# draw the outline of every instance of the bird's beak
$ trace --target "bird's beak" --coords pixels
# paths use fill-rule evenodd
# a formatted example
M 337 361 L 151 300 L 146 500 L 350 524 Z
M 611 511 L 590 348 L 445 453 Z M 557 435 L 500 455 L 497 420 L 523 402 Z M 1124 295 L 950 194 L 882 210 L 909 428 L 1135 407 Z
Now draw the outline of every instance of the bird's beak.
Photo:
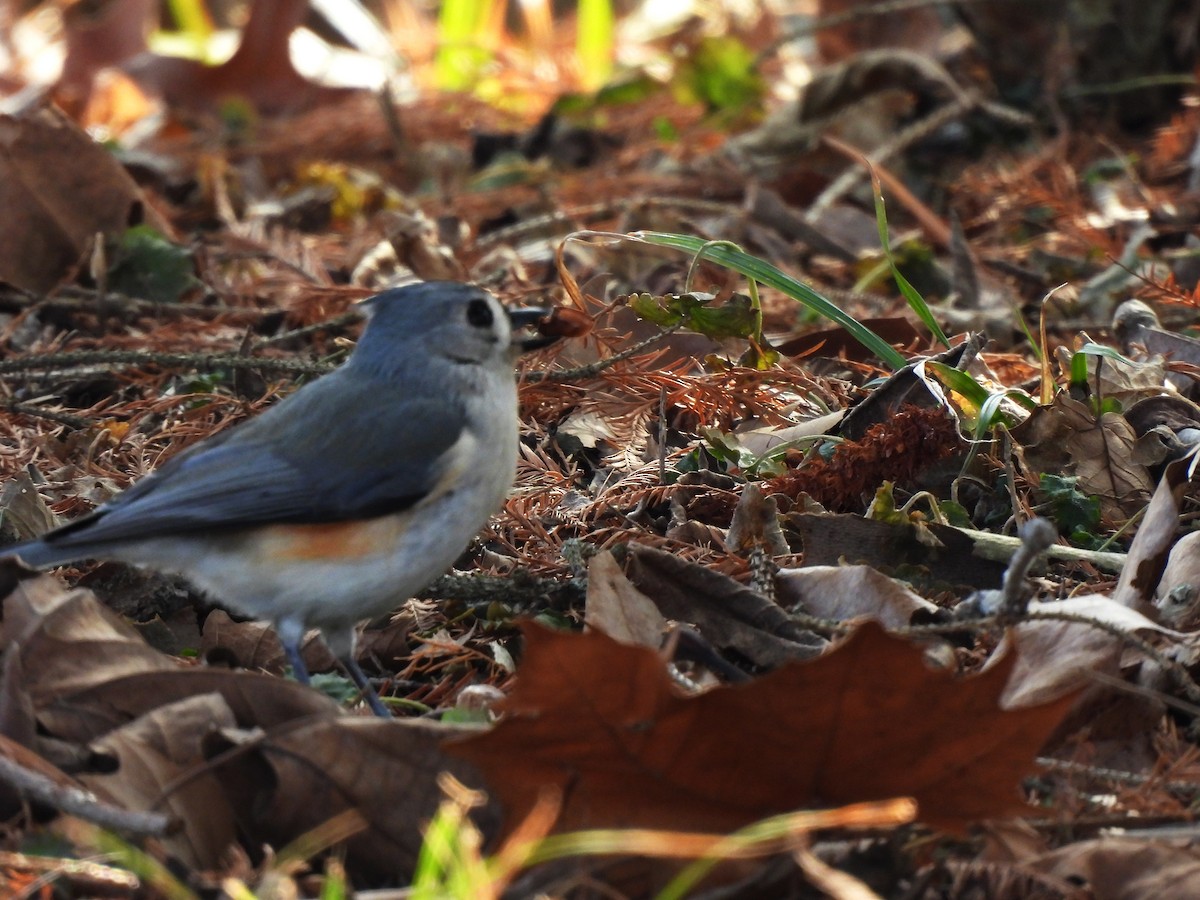
M 522 352 L 527 352 L 545 347 L 557 341 L 561 336 L 557 334 L 547 334 L 540 329 L 549 320 L 552 312 L 549 308 L 535 307 L 508 309 L 511 326 L 514 336 L 512 344 Z M 523 336 L 519 333 L 525 329 L 530 329 L 532 333 Z

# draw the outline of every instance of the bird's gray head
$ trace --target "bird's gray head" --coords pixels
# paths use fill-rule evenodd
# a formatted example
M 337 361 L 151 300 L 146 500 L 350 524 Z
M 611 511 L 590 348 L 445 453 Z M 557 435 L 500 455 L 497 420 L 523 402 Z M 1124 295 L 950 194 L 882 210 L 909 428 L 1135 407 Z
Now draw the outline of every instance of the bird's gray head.
M 477 287 L 455 282 L 436 281 L 416 284 L 385 291 L 364 301 L 360 306 L 368 316 L 368 323 L 354 353 L 354 365 L 387 370 L 397 364 L 397 355 L 408 355 L 419 348 L 422 353 L 454 363 L 490 366 L 507 369 L 527 343 L 514 339 L 514 321 L 503 305 L 489 293 Z M 519 310 L 517 326 L 534 321 Z

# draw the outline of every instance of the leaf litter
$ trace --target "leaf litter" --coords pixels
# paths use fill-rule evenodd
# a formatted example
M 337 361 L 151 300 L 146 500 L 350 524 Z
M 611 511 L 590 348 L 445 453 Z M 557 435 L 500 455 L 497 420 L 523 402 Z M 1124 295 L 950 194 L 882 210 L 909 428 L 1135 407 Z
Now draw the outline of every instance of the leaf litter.
M 270 630 L 236 621 L 169 581 L 132 581 L 104 567 L 51 577 L 6 570 L 0 720 L 5 816 L 15 823 L 0 859 L 0 882 L 23 891 L 34 868 L 18 854 L 46 828 L 88 850 L 73 817 L 99 819 L 203 890 L 228 877 L 267 879 L 276 853 L 307 835 L 328 834 L 355 885 L 407 885 L 420 864 L 423 828 L 448 801 L 443 773 L 487 793 L 472 817 L 488 847 L 520 833 L 622 828 L 723 834 L 788 811 L 914 797 L 916 826 L 879 825 L 864 847 L 907 841 L 871 886 L 884 896 L 1033 896 L 1192 896 L 1199 888 L 1185 831 L 1197 791 L 1194 585 L 1183 549 L 1194 514 L 1190 467 L 1196 420 L 1180 410 L 1195 382 L 1188 336 L 1200 274 L 1180 246 L 1196 239 L 1192 151 L 1200 121 L 1187 98 L 1153 131 L 1091 134 L 1078 123 L 1031 155 L 993 135 L 988 153 L 943 148 L 942 203 L 907 189 L 886 197 L 893 261 L 953 330 L 944 382 L 895 371 L 773 289 L 658 247 L 588 235 L 663 231 L 731 242 L 813 285 L 918 363 L 936 352 L 886 277 L 871 203 L 854 193 L 841 145 L 869 150 L 891 191 L 929 178 L 920 155 L 887 143 L 917 98 L 978 127 L 1028 127 L 1028 117 L 962 90 L 957 72 L 921 55 L 842 46 L 805 101 L 774 116 L 754 115 L 755 78 L 725 96 L 689 67 L 690 102 L 663 89 L 589 115 L 520 116 L 464 95 L 423 94 L 400 106 L 360 92 L 321 91 L 276 52 L 304 4 L 296 4 L 221 68 L 189 68 L 157 55 L 132 67 L 88 56 L 68 22 L 69 72 L 58 99 L 93 129 L 164 121 L 111 156 L 53 105 L 9 106 L 2 121 L 13 202 L 0 257 L 3 525 L 10 541 L 81 514 L 190 444 L 233 424 L 341 360 L 356 332 L 351 303 L 398 278 L 463 278 L 486 284 L 507 301 L 556 300 L 567 340 L 521 364 L 522 460 L 511 497 L 450 574 L 363 637 L 363 660 L 400 716 L 373 722 L 285 679 Z M 1037 514 L 1055 519 L 1064 535 L 1025 579 L 1004 582 L 1017 524 Z M 275 93 L 244 121 L 221 103 L 255 46 L 268 48 Z M 847 850 L 837 829 L 806 838 L 823 861 L 868 879 L 868 850 Z M 1000 589 L 1032 596 L 1020 621 L 977 615 L 963 599 Z M 767 864 L 711 877 L 759 896 L 773 884 Z M 1042 397 L 1036 374 L 1055 383 L 1033 413 L 991 400 L 998 389 Z M 515 890 L 571 892 L 551 868 L 532 870 Z M 1113 308 L 1133 294 L 1158 308 L 1129 328 Z M 726 24 L 744 40 L 762 40 L 780 24 L 766 15 L 753 27 Z M 850 889 L 801 859 L 799 869 L 831 891 Z M 637 877 L 659 885 L 676 870 L 646 865 Z M 638 896 L 605 862 L 593 875 Z M 1096 343 L 1121 347 L 1125 361 L 1087 352 Z M 872 106 L 881 72 L 897 95 Z M 861 130 L 830 132 L 829 109 Z M 742 117 L 718 115 L 720 104 L 749 104 Z M 334 678 L 329 693 L 348 704 L 355 696 Z

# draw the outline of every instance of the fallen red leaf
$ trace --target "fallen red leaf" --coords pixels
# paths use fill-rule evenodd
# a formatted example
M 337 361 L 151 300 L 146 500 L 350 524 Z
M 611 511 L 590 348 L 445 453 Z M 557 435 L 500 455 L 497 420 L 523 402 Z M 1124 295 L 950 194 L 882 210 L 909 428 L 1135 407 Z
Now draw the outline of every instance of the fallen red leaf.
M 1074 701 L 1074 695 L 1020 710 L 1002 710 L 999 702 L 1016 657 L 1011 656 L 983 674 L 960 679 L 927 667 L 920 648 L 868 622 L 821 659 L 787 665 L 747 685 L 717 688 L 696 696 L 682 696 L 654 651 L 619 644 L 600 633 L 565 634 L 526 624 L 527 647 L 516 687 L 503 706 L 507 716 L 490 732 L 448 745 L 448 751 L 476 763 L 512 823 L 521 820 L 546 784 L 561 788 L 565 800 L 559 828 L 627 826 L 728 831 L 769 815 L 805 807 L 824 807 L 901 796 L 916 798 L 923 823 L 957 832 L 973 821 L 1022 813 L 1018 782 L 1032 770 L 1035 754 Z

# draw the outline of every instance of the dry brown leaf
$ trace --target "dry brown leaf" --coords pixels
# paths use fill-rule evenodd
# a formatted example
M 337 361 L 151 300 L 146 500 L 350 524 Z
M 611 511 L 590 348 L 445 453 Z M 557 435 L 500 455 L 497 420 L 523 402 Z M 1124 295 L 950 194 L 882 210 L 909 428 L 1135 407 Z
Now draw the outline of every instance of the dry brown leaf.
M 109 237 L 121 234 L 140 217 L 140 191 L 116 159 L 54 107 L 45 107 L 17 116 L 0 116 L 0 208 L 6 210 L 0 230 L 0 281 L 43 295 L 71 274 L 99 233 Z
M 344 95 L 345 91 L 324 87 L 303 77 L 292 64 L 289 38 L 308 12 L 307 0 L 278 0 L 272 3 L 252 3 L 237 49 L 227 61 L 211 66 L 196 60 L 146 51 L 145 34 L 145 5 L 124 3 L 102 4 L 100 9 L 65 17 L 68 50 L 58 90 L 63 100 L 73 108 L 93 100 L 90 122 L 119 126 L 123 119 L 103 120 L 102 113 L 122 111 L 91 96 L 93 91 L 105 89 L 104 78 L 98 78 L 108 67 L 117 66 L 145 92 L 163 99 L 170 108 L 212 109 L 233 98 L 245 99 L 264 115 L 292 111 Z
M 36 706 L 114 679 L 137 673 L 161 672 L 178 668 L 178 663 L 146 645 L 131 626 L 98 601 L 89 590 L 67 590 L 59 580 L 51 576 L 38 576 L 24 580 L 3 600 L 3 647 L 20 655 L 26 674 L 25 686 Z
M 478 785 L 482 779 L 472 766 L 447 755 L 440 746 L 444 738 L 469 733 L 470 729 L 417 720 L 403 721 L 343 717 L 336 719 L 317 719 L 270 731 L 263 739 L 218 765 L 219 778 L 238 813 L 241 828 L 252 843 L 280 846 L 348 809 L 356 809 L 370 826 L 346 844 L 346 864 L 353 874 L 373 880 L 399 878 L 406 884 L 422 841 L 421 829 L 431 819 L 442 797 L 436 781 L 439 772 L 448 771 L 465 784 Z M 472 818 L 486 834 L 495 831 L 496 811 L 485 809 Z M 209 749 L 214 755 L 227 748 L 213 745 Z
M 810 658 L 821 651 L 824 641 L 798 627 L 780 607 L 730 578 L 712 570 L 645 545 L 634 545 L 630 550 L 629 576 L 635 587 L 651 599 L 663 615 L 670 619 L 694 624 L 713 646 L 733 649 L 759 666 L 774 667 L 791 660 Z
M 5 482 L 0 493 L 0 535 L 15 544 L 38 537 L 58 524 L 57 517 L 42 498 L 28 473 L 21 472 Z
M 959 679 L 926 667 L 921 649 L 868 622 L 833 650 L 815 661 L 789 664 L 748 685 L 716 688 L 693 698 L 681 696 L 653 651 L 625 646 L 595 632 L 581 636 L 552 632 L 530 623 L 525 628 L 527 646 L 516 687 L 504 706 L 506 717 L 491 731 L 447 747 L 480 767 L 511 821 L 522 820 L 545 785 L 565 792 L 561 829 L 622 826 L 730 830 L 765 816 L 789 810 L 903 796 L 917 798 L 922 822 L 958 832 L 979 819 L 1021 814 L 1018 781 L 1031 771 L 1036 753 L 1074 700 L 1069 697 L 1036 707 L 1006 711 L 999 703 L 1014 662 L 1011 658 L 982 675 Z
M 33 705 L 28 693 L 24 688 L 24 672 L 19 654 L 15 653 L 4 653 L 0 674 L 0 734 L 27 747 L 35 746 L 37 731 L 37 724 Z
M 211 611 L 205 619 L 202 631 L 201 651 L 205 654 L 218 650 L 231 654 L 238 665 L 248 669 L 280 674 L 286 671 L 289 664 L 278 638 L 270 624 L 260 621 L 236 622 L 224 610 Z M 328 671 L 336 666 L 336 659 L 314 632 L 302 646 L 302 655 L 311 672 Z
M 79 781 L 100 795 L 130 810 L 153 810 L 169 814 L 180 826 L 162 840 L 167 850 L 191 867 L 216 868 L 237 836 L 233 814 L 218 778 L 205 764 L 203 744 L 215 730 L 235 727 L 234 715 L 219 693 L 197 695 L 159 707 L 129 724 L 113 731 L 94 743 L 93 747 L 116 758 L 119 767 L 111 773 L 79 775 Z
M 1118 837 L 1110 837 L 1075 843 L 1026 864 L 1088 889 L 1091 900 L 1191 900 L 1200 894 L 1200 850 L 1193 846 L 1179 846 L 1165 840 L 1130 839 Z
M 1057 733 L 1064 736 L 1084 730 L 1089 742 L 1091 764 L 1132 771 L 1152 764 L 1156 754 L 1151 743 L 1155 724 L 1164 712 L 1160 700 L 1143 692 L 1115 692 L 1096 677 L 1119 678 L 1126 642 L 1108 631 L 1085 623 L 1050 620 L 1024 621 L 1006 634 L 996 652 L 1000 655 L 1014 643 L 1018 659 L 1002 701 L 1008 706 L 1048 702 L 1068 694 L 1079 699 Z M 1179 634 L 1159 627 L 1142 615 L 1103 596 L 1087 595 L 1060 601 L 1030 604 L 1030 612 L 1057 612 L 1087 617 L 1129 632 L 1151 630 L 1174 636 Z
M 70 740 L 89 741 L 158 707 L 197 695 L 215 692 L 220 694 L 233 711 L 239 725 L 270 728 L 298 719 L 311 717 L 338 718 L 345 714 L 336 702 L 320 692 L 291 680 L 252 672 L 197 667 L 131 675 L 113 679 L 78 692 L 53 699 L 38 709 L 38 721 L 52 734 Z
M 1186 630 L 1194 630 L 1200 596 L 1200 531 L 1192 531 L 1181 537 L 1171 549 L 1166 566 L 1155 593 L 1155 605 L 1163 619 L 1170 624 Z
M 202 694 L 220 692 L 241 724 L 265 727 L 310 715 L 337 716 L 341 711 L 336 703 L 312 689 L 284 679 L 248 672 L 180 666 L 178 661 L 145 645 L 134 629 L 101 604 L 89 590 L 67 590 L 51 575 L 23 579 L 4 601 L 3 645 L 15 663 L 6 664 L 3 695 L 7 704 L 28 703 L 42 729 L 52 737 L 86 744 L 159 706 Z M 12 672 L 20 672 L 20 684 L 12 684 L 9 679 Z
M 413 636 L 414 630 L 418 628 L 416 616 L 411 607 L 407 607 L 392 615 L 381 627 L 368 628 L 360 634 L 356 649 L 360 664 L 370 672 L 375 665 L 386 671 L 393 671 L 409 662 L 418 642 Z
M 864 362 L 873 359 L 873 354 L 843 328 L 839 326 L 822 329 L 806 329 L 793 334 L 781 335 L 773 339 L 774 349 L 786 356 L 796 358 L 815 356 Z M 876 318 L 864 317 L 858 321 L 890 344 L 904 347 L 918 345 L 925 338 L 909 318 L 902 316 Z M 842 412 L 830 414 L 840 421 Z
M 303 77 L 292 64 L 289 37 L 307 13 L 307 0 L 278 0 L 272 3 L 253 3 L 238 48 L 226 62 L 213 66 L 169 56 L 144 55 L 124 66 L 131 76 L 146 88 L 163 96 L 170 105 L 194 109 L 215 107 L 231 98 L 244 98 L 263 114 L 294 112 L 344 95 L 345 91 L 322 86 Z
M 805 567 L 838 566 L 843 562 L 860 563 L 887 570 L 905 566 L 926 566 L 935 578 L 953 584 L 970 586 L 976 589 L 994 589 L 1001 583 L 1005 567 L 1001 563 L 976 555 L 975 542 L 960 530 L 933 522 L 923 524 L 942 546 L 933 547 L 919 541 L 916 529 L 906 524 L 894 524 L 850 514 L 808 513 L 792 513 L 786 519 L 803 537 Z
M 624 574 L 610 552 L 604 551 L 591 558 L 588 565 L 588 582 L 585 613 L 585 622 L 588 627 L 594 628 L 623 643 L 654 648 L 660 647 L 667 623 L 652 601 L 638 590 Z
M 1132 461 L 1137 436 L 1122 416 L 1108 411 L 1096 417 L 1085 403 L 1075 400 L 1062 391 L 1049 406 L 1041 407 L 1013 432 L 1014 438 L 1024 446 L 1024 457 L 1034 473 L 1071 473 L 1078 478 L 1077 486 L 1080 491 L 1100 498 L 1103 514 L 1110 521 L 1122 521 L 1145 507 L 1154 485 L 1144 465 Z
M 1101 397 L 1118 401 L 1122 408 L 1128 408 L 1141 399 L 1161 393 L 1167 378 L 1166 360 L 1161 357 L 1144 360 L 1116 360 L 1108 357 L 1088 356 L 1086 360 L 1088 369 L 1088 384 L 1093 393 Z M 1071 350 L 1061 345 L 1057 350 L 1058 362 L 1065 377 L 1071 378 Z
M 1130 546 L 1113 598 L 1115 602 L 1136 609 L 1148 609 L 1166 564 L 1168 554 L 1178 532 L 1180 505 L 1189 483 L 1188 470 L 1193 460 L 1186 458 L 1168 464 L 1151 498 L 1134 539 Z
M 1077 691 L 1089 682 L 1089 672 L 1106 672 L 1116 675 L 1123 645 L 1122 641 L 1107 632 L 1085 624 L 1060 621 L 1036 621 L 1021 624 L 1007 634 L 988 665 L 1003 665 L 1002 652 L 1011 657 L 1009 643 L 1015 642 L 1017 653 L 1008 688 L 1004 695 L 1005 702 L 1019 705 L 1047 702 Z

